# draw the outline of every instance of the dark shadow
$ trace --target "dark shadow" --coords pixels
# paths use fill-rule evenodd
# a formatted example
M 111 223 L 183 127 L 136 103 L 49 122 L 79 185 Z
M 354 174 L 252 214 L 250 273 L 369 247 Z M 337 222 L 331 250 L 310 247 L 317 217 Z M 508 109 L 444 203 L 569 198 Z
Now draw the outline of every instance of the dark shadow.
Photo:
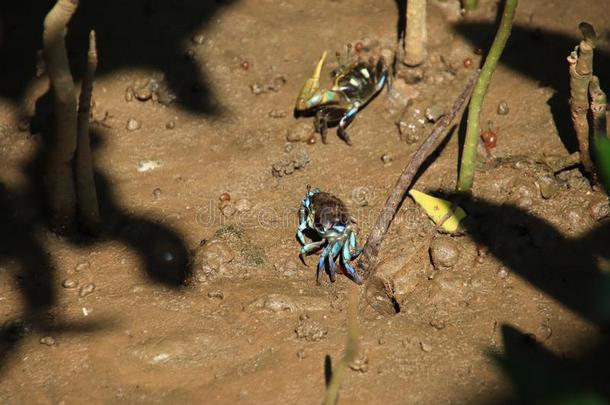
M 501 63 L 521 74 L 538 82 L 541 87 L 551 87 L 556 91 L 548 101 L 558 133 L 565 147 L 570 153 L 578 150 L 576 138 L 572 124 L 569 106 L 569 74 L 566 59 L 569 54 L 580 41 L 580 32 L 574 26 L 574 36 L 568 36 L 558 32 L 543 30 L 532 26 L 514 25 L 512 31 L 511 36 L 500 60 Z M 474 22 L 464 22 L 454 26 L 455 31 L 472 43 L 473 47 L 488 50 L 496 30 L 497 24 Z M 602 87 L 610 85 L 610 52 L 596 48 L 594 60 L 594 72 L 600 79 Z
M 78 9 L 70 24 L 67 39 L 73 74 L 78 78 L 84 70 L 89 30 L 95 29 L 100 57 L 97 77 L 115 73 L 123 69 L 139 68 L 162 72 L 172 92 L 176 94 L 180 106 L 194 112 L 209 115 L 219 114 L 220 107 L 203 67 L 196 62 L 188 55 L 186 46 L 192 47 L 196 46 L 190 39 L 199 29 L 203 29 L 220 9 L 236 2 L 232 0 L 131 0 L 81 1 Z M 25 0 L 20 2 L 10 1 L 0 2 L 0 17 L 3 24 L 3 38 L 0 49 L 0 96 L 18 103 L 22 100 L 26 89 L 36 74 L 37 52 L 41 48 L 42 28 L 44 17 L 54 4 L 55 0 Z
M 332 366 L 332 361 L 330 355 L 326 354 L 324 360 L 324 376 L 325 386 L 328 387 L 332 379 L 332 373 L 333 375 Z
M 406 18 L 407 0 L 394 0 L 397 8 L 397 15 L 398 15 L 396 27 L 396 33 L 397 43 L 400 47 L 404 48 L 405 44 L 406 24 L 407 24 Z
M 470 215 L 464 223 L 467 233 L 478 245 L 487 247 L 489 252 L 514 273 L 579 315 L 597 325 L 604 334 L 601 342 L 588 349 L 590 342 L 584 342 L 582 347 L 573 349 L 582 353 L 566 361 L 544 349 L 531 335 L 519 332 L 512 327 L 504 326 L 503 331 L 505 342 L 504 353 L 496 356 L 498 362 L 515 386 L 517 398 L 505 401 L 509 403 L 540 402 L 541 399 L 552 400 L 576 393 L 588 392 L 610 401 L 610 386 L 604 376 L 610 375 L 610 339 L 607 333 L 610 322 L 610 274 L 600 268 L 599 259 L 610 260 L 610 222 L 605 222 L 578 239 L 566 238 L 553 226 L 547 222 L 511 205 L 498 205 L 482 200 L 460 196 L 460 203 Z M 454 201 L 458 195 L 444 196 Z

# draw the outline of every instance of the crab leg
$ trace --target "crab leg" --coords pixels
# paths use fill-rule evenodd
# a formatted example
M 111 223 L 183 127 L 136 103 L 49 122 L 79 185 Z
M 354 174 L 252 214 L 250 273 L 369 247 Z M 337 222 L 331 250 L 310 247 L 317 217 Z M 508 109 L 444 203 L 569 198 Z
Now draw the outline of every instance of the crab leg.
M 357 112 L 358 112 L 359 106 L 360 105 L 356 104 L 346 112 L 341 119 L 339 123 L 338 134 L 348 145 L 352 145 L 351 140 L 346 131 L 347 128 L 351 123 L 354 119 Z
M 307 266 L 305 259 L 306 256 L 318 249 L 326 242 L 325 240 L 321 240 L 321 241 L 309 243 L 310 244 L 305 244 L 300 250 L 300 255 L 299 255 L 303 263 Z
M 316 283 L 319 284 L 319 274 L 320 272 L 324 267 L 326 259 L 330 251 L 330 246 L 327 246 L 322 253 L 319 260 L 316 273 Z

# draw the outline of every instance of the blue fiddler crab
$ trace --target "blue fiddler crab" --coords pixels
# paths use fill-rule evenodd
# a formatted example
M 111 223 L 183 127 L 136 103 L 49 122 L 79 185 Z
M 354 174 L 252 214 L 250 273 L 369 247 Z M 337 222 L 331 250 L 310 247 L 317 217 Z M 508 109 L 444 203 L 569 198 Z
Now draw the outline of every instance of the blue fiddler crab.
M 319 272 L 328 264 L 328 270 L 331 282 L 336 280 L 336 260 L 339 259 L 341 265 L 349 277 L 358 284 L 362 284 L 362 279 L 349 263 L 360 255 L 362 248 L 357 248 L 356 233 L 353 226 L 355 222 L 350 216 L 345 204 L 338 198 L 317 188 L 312 189 L 308 186 L 306 195 L 302 202 L 299 214 L 300 220 L 296 235 L 302 246 L 300 250 L 300 257 L 306 265 L 304 257 L 318 250 L 323 249 L 317 268 L 316 281 L 319 282 Z M 313 235 L 312 242 L 305 243 L 305 232 Z
M 332 72 L 333 83 L 331 89 L 320 89 L 319 78 L 326 56 L 326 50 L 323 54 L 315 69 L 313 76 L 307 80 L 298 96 L 294 112 L 294 117 L 315 115 L 314 123 L 315 129 L 322 137 L 322 141 L 326 144 L 326 134 L 328 126 L 338 124 L 337 135 L 349 145 L 353 144 L 346 131 L 358 112 L 380 92 L 386 83 L 390 86 L 390 76 L 385 61 L 382 57 L 378 59 L 376 65 L 373 57 L 366 63 L 359 59 L 349 62 L 349 52 L 350 48 L 348 44 L 348 52 L 347 56 L 348 62 L 342 63 L 339 58 L 339 67 Z

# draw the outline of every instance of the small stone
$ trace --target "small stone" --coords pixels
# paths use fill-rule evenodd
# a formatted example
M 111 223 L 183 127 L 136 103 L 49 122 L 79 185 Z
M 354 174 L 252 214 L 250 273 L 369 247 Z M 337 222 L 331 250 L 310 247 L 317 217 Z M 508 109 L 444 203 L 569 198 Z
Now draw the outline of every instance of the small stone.
M 174 129 L 176 125 L 175 121 L 171 120 L 166 123 L 165 128 L 169 130 L 173 130 Z
M 159 188 L 155 188 L 152 193 L 154 200 L 159 200 L 162 194 L 162 190 Z
M 287 116 L 287 112 L 283 110 L 278 110 L 274 109 L 269 112 L 268 115 L 271 118 L 276 118 L 274 119 L 280 118 L 284 118 Z
M 448 236 L 441 236 L 434 239 L 430 247 L 430 255 L 432 263 L 435 269 L 447 269 L 455 266 L 459 258 L 459 249 L 454 239 Z
M 497 107 L 497 114 L 500 115 L 507 115 L 509 112 L 509 106 L 507 102 L 503 100 L 501 101 L 500 101 Z
M 293 150 L 293 145 L 290 143 L 286 143 L 284 146 L 284 152 L 289 153 Z
M 537 340 L 544 342 L 551 338 L 552 334 L 552 330 L 551 327 L 546 324 L 541 324 L 538 328 L 535 334 L 535 335 L 538 339 Z
M 437 121 L 440 117 L 444 115 L 444 110 L 442 106 L 438 104 L 436 104 L 425 109 L 425 113 L 424 114 L 426 118 L 428 121 L 433 123 Z
M 80 288 L 79 292 L 79 296 L 81 297 L 85 297 L 89 295 L 94 292 L 95 288 L 96 288 L 95 284 L 91 283 L 88 283 Z
M 386 153 L 384 153 L 381 157 L 382 162 L 386 165 L 390 164 L 393 160 L 392 156 Z
M 524 209 L 532 208 L 533 202 L 532 198 L 524 196 L 519 198 L 515 201 L 515 205 L 519 208 Z
M 65 279 L 62 283 L 62 287 L 68 289 L 73 289 L 77 287 L 78 285 L 78 281 L 73 279 Z
M 134 131 L 140 129 L 141 127 L 141 122 L 138 120 L 134 118 L 129 118 L 127 121 L 126 125 L 126 129 L 130 131 Z
M 219 196 L 219 200 L 222 202 L 226 202 L 231 201 L 231 196 L 228 192 L 224 192 Z
M 559 184 L 553 176 L 547 175 L 543 175 L 537 179 L 536 185 L 538 185 L 542 198 L 547 199 L 551 198 L 559 192 L 561 188 Z
M 357 372 L 364 373 L 368 372 L 369 368 L 369 364 L 368 357 L 365 355 L 360 355 L 349 364 L 350 369 Z
M 238 212 L 243 212 L 248 211 L 250 210 L 252 206 L 251 202 L 247 199 L 240 199 L 235 202 L 235 207 Z
M 328 331 L 315 321 L 311 320 L 308 315 L 301 315 L 299 318 L 299 322 L 295 330 L 296 335 L 298 339 L 303 339 L 310 342 L 317 342 L 327 337 Z
M 313 133 L 313 129 L 310 122 L 301 121 L 295 125 L 287 129 L 286 134 L 286 140 L 289 142 L 306 142 Z
M 77 272 L 81 272 L 89 269 L 90 267 L 90 262 L 86 261 L 78 263 L 75 267 L 75 271 Z
M 432 347 L 428 344 L 422 341 L 420 341 L 420 347 L 423 352 L 430 353 L 432 351 Z
M 304 350 L 304 349 L 300 348 L 296 353 L 297 358 L 300 360 L 302 360 L 306 358 L 307 356 Z
M 592 219 L 596 221 L 599 221 L 609 216 L 610 216 L 610 205 L 607 197 L 603 196 L 603 197 L 595 199 L 589 203 L 589 212 Z
M 380 337 L 378 340 L 378 344 L 380 345 L 384 345 L 385 343 L 385 342 L 384 338 Z
M 250 85 L 251 92 L 255 95 L 259 95 L 263 93 L 264 92 L 260 85 L 259 85 L 255 83 Z
M 154 170 L 162 165 L 161 161 L 155 160 L 146 159 L 144 160 L 140 160 L 137 164 L 137 171 L 143 173 L 141 172 L 146 172 Z
M 508 272 L 506 268 L 505 267 L 501 267 L 498 272 L 498 277 L 500 277 L 502 279 L 506 279 L 508 276 Z
M 281 88 L 286 82 L 286 78 L 284 76 L 280 75 L 275 77 L 274 77 L 272 81 L 267 85 L 267 89 L 274 92 L 278 92 Z
M 134 98 L 134 90 L 131 86 L 127 88 L 125 92 L 125 101 L 127 102 L 131 102 Z
M 56 344 L 56 341 L 53 337 L 49 336 L 45 336 L 40 339 L 40 344 L 46 345 L 48 346 L 52 346 Z
M 205 39 L 204 35 L 202 34 L 195 34 L 191 39 L 194 44 L 199 45 L 203 44 Z
M 211 291 L 207 294 L 209 298 L 216 299 L 220 299 L 220 300 L 224 299 L 224 293 L 220 290 L 214 290 L 216 291 Z

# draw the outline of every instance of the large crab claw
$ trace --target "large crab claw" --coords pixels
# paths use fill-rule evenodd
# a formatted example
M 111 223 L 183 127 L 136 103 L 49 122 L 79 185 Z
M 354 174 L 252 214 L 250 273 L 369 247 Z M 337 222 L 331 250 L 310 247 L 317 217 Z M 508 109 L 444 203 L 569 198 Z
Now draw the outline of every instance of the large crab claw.
M 316 104 L 316 100 L 312 98 L 318 90 L 320 85 L 319 83 L 320 75 L 322 68 L 324 64 L 327 53 L 328 52 L 324 51 L 322 56 L 317 65 L 311 78 L 306 81 L 302 89 L 297 98 L 295 110 L 295 114 L 300 111 L 304 111 L 307 110 Z

